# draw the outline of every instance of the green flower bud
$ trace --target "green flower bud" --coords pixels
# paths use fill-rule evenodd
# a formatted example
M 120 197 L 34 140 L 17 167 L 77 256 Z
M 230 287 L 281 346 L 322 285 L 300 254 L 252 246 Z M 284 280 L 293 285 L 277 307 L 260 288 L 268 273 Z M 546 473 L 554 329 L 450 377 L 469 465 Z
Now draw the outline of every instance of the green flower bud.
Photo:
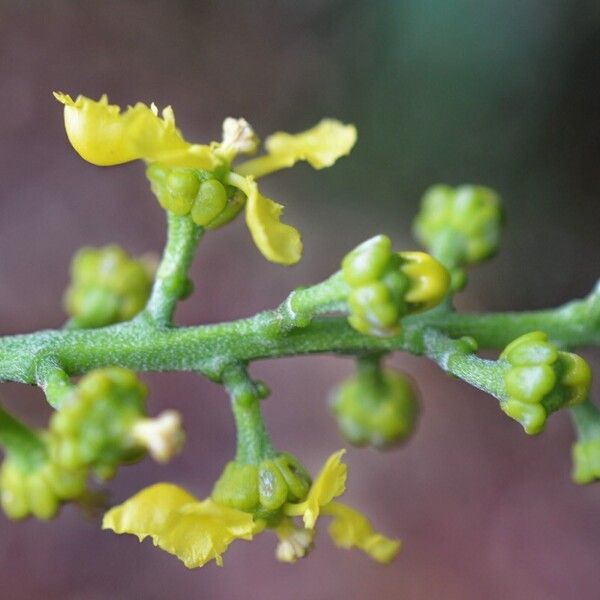
M 97 249 L 89 248 L 81 249 L 72 260 L 71 269 L 71 283 L 65 294 L 65 307 L 77 326 L 85 328 L 100 327 L 131 319 L 143 309 L 151 291 L 152 279 L 152 270 L 148 263 L 133 258 L 118 246 L 112 245 Z
M 411 380 L 407 376 L 392 370 L 376 370 L 365 373 L 360 371 L 357 375 L 348 379 L 333 391 L 331 407 L 340 429 L 345 438 L 356 446 L 368 445 L 381 449 L 404 442 L 414 431 L 419 411 L 417 392 Z
M 62 502 L 75 499 L 83 495 L 86 490 L 86 469 L 71 470 L 66 469 L 50 459 L 45 459 L 33 468 L 29 468 L 9 455 L 5 460 L 0 469 L 0 502 L 5 513 L 10 519 L 21 519 L 31 515 L 44 520 L 54 518 Z
M 368 240 L 346 255 L 342 263 L 342 277 L 351 289 L 348 298 L 348 305 L 350 312 L 348 319 L 351 326 L 361 333 L 383 337 L 400 334 L 400 320 L 408 314 L 431 308 L 440 302 L 446 295 L 450 282 L 450 277 L 444 266 L 427 254 L 418 252 L 405 252 L 397 254 L 392 251 L 391 242 L 388 237 L 381 235 Z
M 201 184 L 191 212 L 192 218 L 197 225 L 206 226 L 221 214 L 227 205 L 227 193 L 225 188 L 222 183 L 215 179 L 210 179 Z
M 147 393 L 146 388 L 132 371 L 117 367 L 92 371 L 82 378 L 72 394 L 52 417 L 50 423 L 52 457 L 58 463 L 69 470 L 87 467 L 94 469 L 101 478 L 109 478 L 120 464 L 139 459 L 143 454 L 142 448 L 136 440 L 133 431 L 138 422 L 145 420 L 145 400 Z
M 543 430 L 548 415 L 565 406 L 572 406 L 584 402 L 587 397 L 591 383 L 591 371 L 586 361 L 577 355 L 560 351 L 551 343 L 543 332 L 532 332 L 515 339 L 503 352 L 500 358 L 505 360 L 511 365 L 504 375 L 504 380 L 507 396 L 500 404 L 503 411 L 522 425 L 528 434 L 536 434 Z
M 246 464 L 235 461 L 228 463 L 212 491 L 212 497 L 215 502 L 268 518 L 278 511 L 286 502 L 298 502 L 304 500 L 310 487 L 311 479 L 308 473 L 295 457 L 287 453 L 281 453 L 274 457 L 261 461 L 259 465 Z
M 478 263 L 492 256 L 498 249 L 503 220 L 503 216 L 500 197 L 492 190 L 481 186 L 464 185 L 454 188 L 443 185 L 438 185 L 427 190 L 422 200 L 421 209 L 414 223 L 414 235 L 433 255 L 442 256 L 449 251 L 456 259 L 457 266 Z

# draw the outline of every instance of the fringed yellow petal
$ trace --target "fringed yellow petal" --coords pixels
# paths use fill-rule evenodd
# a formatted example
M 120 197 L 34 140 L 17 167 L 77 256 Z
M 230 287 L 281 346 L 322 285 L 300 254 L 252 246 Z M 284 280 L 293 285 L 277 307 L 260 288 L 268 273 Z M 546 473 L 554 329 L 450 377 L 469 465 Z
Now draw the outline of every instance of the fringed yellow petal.
M 268 154 L 246 162 L 240 165 L 236 170 L 243 175 L 251 175 L 258 177 L 277 170 L 293 166 L 298 160 L 305 160 L 316 169 L 321 169 L 333 165 L 337 159 L 349 153 L 356 142 L 357 134 L 355 125 L 347 125 L 333 119 L 323 119 L 320 123 L 308 130 L 297 134 L 291 134 L 283 132 L 277 132 L 266 139 L 265 144 Z
M 198 502 L 196 498 L 178 486 L 167 483 L 158 483 L 141 491 L 122 504 L 113 508 L 105 514 L 102 525 L 102 529 L 112 529 L 116 534 L 129 533 L 135 535 L 142 541 L 147 536 L 155 537 L 163 531 L 173 513 L 185 505 L 194 502 Z
M 167 106 L 159 117 L 156 107 L 138 103 L 122 112 L 118 106 L 109 104 L 105 94 L 98 101 L 79 95 L 75 101 L 68 94 L 54 93 L 55 98 L 64 105 L 64 118 L 67 137 L 74 148 L 86 161 L 99 166 L 107 166 L 120 164 L 139 159 L 151 162 L 159 161 L 168 165 L 212 170 L 220 163 L 209 146 L 191 144 L 184 139 L 176 126 L 172 108 Z
M 346 450 L 342 449 L 329 457 L 319 474 L 312 485 L 305 501 L 296 504 L 290 503 L 285 505 L 285 513 L 289 516 L 302 516 L 306 529 L 313 529 L 320 514 L 321 508 L 330 503 L 334 498 L 344 494 L 347 476 L 347 466 L 340 461 Z
M 161 533 L 154 538 L 155 544 L 164 550 L 176 556 L 189 568 L 196 568 L 201 566 L 214 559 L 219 566 L 223 565 L 222 555 L 227 549 L 230 543 L 237 539 L 251 540 L 253 535 L 254 523 L 252 515 L 235 509 L 217 504 L 210 499 L 199 502 L 195 502 L 184 506 L 172 514 L 166 526 Z
M 295 228 L 280 222 L 283 206 L 261 195 L 252 177 L 242 177 L 233 173 L 229 177 L 229 183 L 241 189 L 247 197 L 246 206 L 246 222 L 255 244 L 266 259 L 272 262 L 287 265 L 292 265 L 299 261 L 302 255 L 302 241 L 299 233 Z
M 359 512 L 343 504 L 336 502 L 332 502 L 325 509 L 326 514 L 331 515 L 333 519 L 329 527 L 329 532 L 335 544 L 339 547 L 348 549 L 354 547 L 359 548 L 379 563 L 390 563 L 400 551 L 401 542 L 387 537 L 375 531 L 367 518 Z

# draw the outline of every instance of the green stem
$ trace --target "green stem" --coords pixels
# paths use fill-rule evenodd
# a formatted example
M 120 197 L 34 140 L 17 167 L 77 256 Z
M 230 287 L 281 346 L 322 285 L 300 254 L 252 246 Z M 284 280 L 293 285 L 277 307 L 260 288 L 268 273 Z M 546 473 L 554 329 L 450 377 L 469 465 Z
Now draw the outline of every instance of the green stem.
M 150 317 L 159 326 L 168 326 L 172 324 L 172 319 L 177 302 L 188 294 L 190 285 L 187 274 L 193 260 L 195 252 L 204 232 L 203 228 L 197 226 L 189 216 L 179 216 L 167 211 L 168 219 L 168 226 L 167 241 L 151 294 L 146 307 L 142 314 Z
M 237 440 L 236 461 L 241 463 L 258 465 L 263 459 L 273 457 L 275 453 L 261 413 L 260 401 L 267 395 L 266 387 L 251 380 L 244 364 L 238 363 L 228 367 L 223 374 L 223 381 L 229 393 L 236 426 Z
M 94 368 L 118 365 L 140 371 L 199 371 L 210 377 L 219 378 L 223 368 L 233 361 L 247 362 L 264 358 L 326 352 L 354 355 L 402 350 L 417 354 L 425 353 L 423 337 L 426 328 L 433 328 L 452 337 L 467 335 L 473 337 L 481 347 L 501 348 L 520 335 L 536 329 L 545 331 L 551 339 L 563 346 L 600 345 L 600 295 L 592 294 L 587 299 L 575 301 L 556 309 L 534 312 L 483 315 L 454 313 L 443 307 L 404 319 L 402 334 L 389 338 L 379 338 L 361 334 L 352 329 L 342 317 L 318 317 L 305 327 L 282 332 L 280 310 L 267 311 L 246 319 L 221 324 L 180 328 L 157 328 L 142 320 L 91 330 L 54 330 L 0 338 L 0 380 L 38 384 L 37 367 L 50 358 L 70 376 L 84 373 Z
M 378 391 L 382 391 L 385 387 L 385 380 L 383 376 L 382 365 L 383 353 L 374 353 L 372 354 L 365 354 L 358 357 L 356 363 L 357 372 L 363 386 L 365 385 L 374 391 L 372 397 L 378 397 Z
M 316 315 L 334 312 L 346 312 L 346 300 L 350 291 L 349 287 L 342 278 L 340 270 L 326 280 L 318 284 L 309 287 L 299 288 L 293 291 L 277 310 L 281 319 L 281 329 L 286 331 L 295 327 L 306 327 Z
M 511 367 L 504 361 L 495 361 L 483 359 L 473 354 L 474 348 L 467 340 L 461 339 L 455 340 L 434 329 L 429 329 L 425 332 L 424 339 L 427 355 L 439 365 L 444 371 L 461 379 L 477 388 L 490 394 L 500 400 L 506 398 L 506 393 L 503 374 Z
M 571 408 L 570 411 L 574 426 L 577 432 L 577 436 L 580 441 L 587 441 L 595 438 L 600 437 L 600 411 L 597 406 L 589 400 L 584 403 Z
M 46 458 L 46 451 L 44 443 L 37 434 L 23 423 L 19 421 L 0 406 L 0 442 L 5 448 L 11 459 L 20 461 L 25 468 L 33 468 L 41 461 Z
M 58 409 L 61 407 L 64 401 L 75 387 L 71 381 L 69 375 L 57 364 L 55 360 L 50 358 L 39 362 L 36 371 L 36 379 L 38 384 L 44 391 L 47 401 L 53 408 Z
M 600 291 L 598 287 L 584 300 L 575 300 L 557 308 L 537 311 L 476 314 L 452 313 L 433 315 L 430 324 L 454 337 L 464 335 L 473 337 L 482 348 L 502 349 L 509 343 L 523 334 L 538 330 L 546 332 L 551 340 L 561 346 L 566 347 L 593 345 L 600 345 Z

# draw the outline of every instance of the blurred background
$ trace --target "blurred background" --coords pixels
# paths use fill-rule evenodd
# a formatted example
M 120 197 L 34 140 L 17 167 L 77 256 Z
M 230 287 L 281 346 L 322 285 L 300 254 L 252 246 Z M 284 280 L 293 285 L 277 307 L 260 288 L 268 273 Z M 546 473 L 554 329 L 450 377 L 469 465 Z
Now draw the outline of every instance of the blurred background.
M 508 219 L 503 251 L 491 264 L 473 271 L 469 288 L 458 300 L 464 310 L 532 309 L 554 305 L 588 293 L 599 274 L 600 6 L 597 1 L 500 0 L 493 2 L 306 0 L 302 2 L 182 1 L 35 2 L 2 0 L 0 12 L 0 334 L 60 326 L 64 319 L 60 299 L 67 282 L 68 260 L 79 246 L 118 242 L 134 253 L 160 251 L 164 238 L 163 214 L 147 187 L 140 164 L 101 170 L 82 161 L 69 146 L 62 126 L 62 108 L 50 97 L 53 90 L 96 97 L 105 92 L 119 105 L 142 101 L 172 106 L 187 138 L 204 142 L 218 137 L 224 116 L 245 116 L 263 138 L 274 130 L 300 131 L 327 115 L 356 123 L 360 140 L 352 155 L 318 174 L 303 164 L 264 182 L 265 193 L 286 205 L 286 219 L 304 232 L 305 259 L 291 270 L 266 263 L 254 248 L 242 220 L 204 239 L 192 273 L 198 291 L 177 313 L 182 324 L 238 318 L 278 304 L 293 287 L 320 280 L 336 269 L 344 252 L 371 235 L 384 231 L 399 248 L 411 248 L 410 223 L 424 189 L 435 183 L 481 183 L 496 188 L 505 199 Z M 450 379 L 427 361 L 397 354 L 389 361 L 417 378 L 424 402 L 419 432 L 406 447 L 388 453 L 350 449 L 348 502 L 368 513 L 380 529 L 405 541 L 399 559 L 389 567 L 376 566 L 360 553 L 336 550 L 323 534 L 310 558 L 293 566 L 275 563 L 273 535 L 230 547 L 224 565 L 189 572 L 174 558 L 128 536 L 113 536 L 69 506 L 52 523 L 12 523 L 0 515 L 0 595 L 7 599 L 53 598 L 91 600 L 106 598 L 293 599 L 526 599 L 599 598 L 600 488 L 578 488 L 569 481 L 571 430 L 567 415 L 554 415 L 544 435 L 531 440 L 499 411 L 494 400 Z M 120 502 L 144 486 L 166 478 L 204 496 L 233 451 L 233 426 L 224 392 L 217 386 L 189 374 L 149 375 L 151 411 L 174 406 L 183 413 L 190 437 L 184 453 L 165 469 L 148 461 L 122 471 L 110 485 L 111 501 Z M 351 360 L 325 356 L 256 363 L 252 372 L 268 382 L 274 393 L 263 406 L 277 446 L 295 453 L 312 470 L 343 444 L 327 411 L 327 390 L 352 372 Z M 4 383 L 0 395 L 18 415 L 41 427 L 49 414 L 39 390 Z M 600 352 L 584 353 L 598 370 Z

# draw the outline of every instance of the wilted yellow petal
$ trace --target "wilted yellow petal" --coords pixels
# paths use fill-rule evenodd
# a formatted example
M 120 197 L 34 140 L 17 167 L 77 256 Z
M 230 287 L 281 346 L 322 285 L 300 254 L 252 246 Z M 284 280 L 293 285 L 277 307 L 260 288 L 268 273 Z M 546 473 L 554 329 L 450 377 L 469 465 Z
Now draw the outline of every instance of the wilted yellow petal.
M 343 504 L 336 502 L 332 502 L 322 511 L 328 515 L 334 516 L 329 528 L 330 535 L 337 546 L 346 549 L 356 547 L 362 550 L 379 563 L 390 563 L 399 552 L 402 542 L 387 537 L 375 531 L 367 518 L 359 512 Z
M 169 483 L 158 483 L 142 490 L 122 504 L 113 508 L 105 514 L 102 525 L 102 529 L 112 529 L 116 534 L 129 533 L 135 535 L 142 541 L 145 537 L 150 536 L 154 537 L 163 531 L 173 512 L 190 503 L 197 502 L 196 498 L 180 487 Z
M 344 493 L 347 476 L 347 466 L 340 461 L 346 450 L 342 449 L 329 457 L 322 469 L 310 488 L 308 495 L 305 501 L 301 503 L 295 504 L 290 503 L 285 505 L 285 513 L 289 516 L 303 516 L 304 525 L 308 529 L 313 529 L 320 513 L 321 508 L 327 505 L 336 497 Z
M 306 160 L 316 169 L 328 167 L 334 164 L 337 159 L 349 153 L 356 142 L 357 133 L 354 125 L 347 125 L 333 119 L 323 119 L 320 123 L 308 130 L 297 134 L 291 134 L 283 132 L 277 132 L 266 139 L 265 144 L 268 154 L 246 162 L 237 167 L 236 171 L 244 175 L 251 175 L 258 177 L 279 169 L 290 167 L 300 160 Z
M 246 206 L 246 222 L 256 246 L 267 260 L 284 265 L 290 265 L 299 261 L 302 255 L 302 242 L 299 232 L 292 226 L 282 223 L 280 219 L 283 210 L 283 206 L 261 195 L 252 177 L 242 177 L 232 172 L 229 176 L 228 182 L 242 190 L 247 197 Z
M 137 159 L 177 166 L 212 170 L 218 165 L 219 161 L 209 146 L 188 143 L 176 127 L 173 111 L 170 107 L 165 108 L 160 117 L 155 106 L 150 106 L 140 103 L 121 112 L 119 106 L 108 104 L 108 99 L 105 94 L 98 101 L 79 95 L 75 101 L 68 94 L 54 93 L 56 99 L 64 105 L 64 121 L 68 138 L 74 148 L 86 161 L 99 166 L 107 166 L 125 163 Z
M 176 556 L 189 568 L 196 568 L 202 566 L 212 559 L 221 567 L 223 563 L 222 554 L 235 539 L 252 540 L 254 528 L 254 521 L 252 515 L 236 509 L 220 505 L 209 499 L 201 502 L 195 502 L 184 506 L 172 514 L 165 528 L 154 540 L 160 548 Z

